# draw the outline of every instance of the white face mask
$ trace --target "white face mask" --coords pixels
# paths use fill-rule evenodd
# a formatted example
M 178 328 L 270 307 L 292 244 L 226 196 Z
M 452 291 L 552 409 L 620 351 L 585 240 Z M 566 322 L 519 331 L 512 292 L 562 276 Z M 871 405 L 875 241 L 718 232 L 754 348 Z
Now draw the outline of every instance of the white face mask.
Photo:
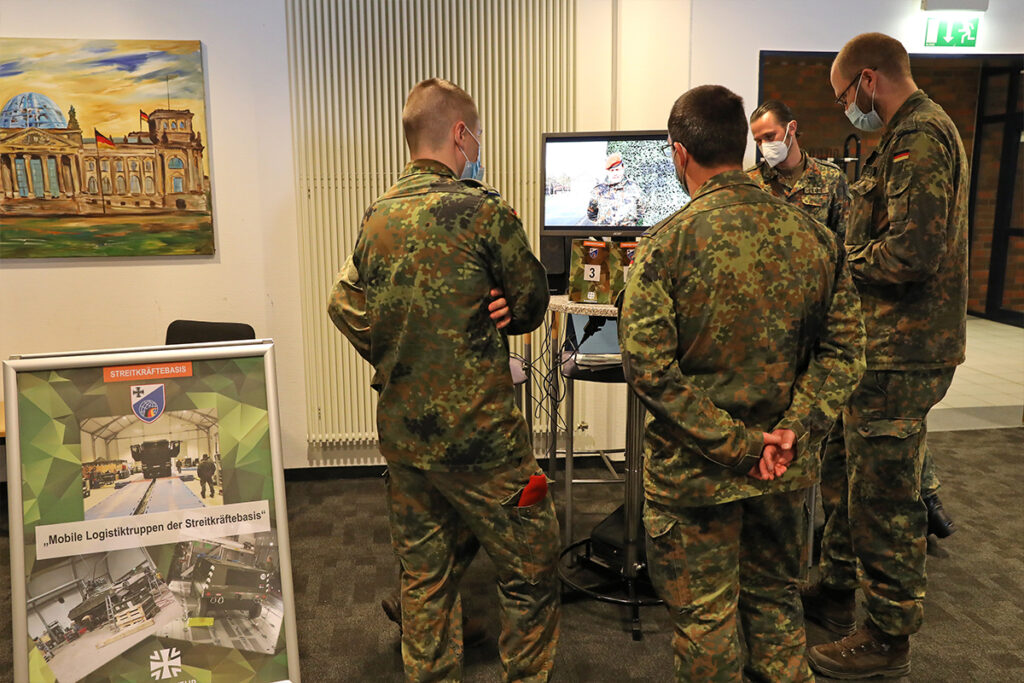
M 773 168 L 786 159 L 789 153 L 792 143 L 792 139 L 787 145 L 786 140 L 790 137 L 789 132 L 789 126 L 787 123 L 786 132 L 782 141 L 763 141 L 760 145 L 760 150 L 763 157 L 769 166 Z
M 853 101 L 845 112 L 846 116 L 855 127 L 866 132 L 872 132 L 881 129 L 884 125 L 884 123 L 874 106 L 874 91 L 871 95 L 871 111 L 864 113 L 859 107 L 856 100 L 859 94 L 859 89 L 862 78 L 859 80 Z

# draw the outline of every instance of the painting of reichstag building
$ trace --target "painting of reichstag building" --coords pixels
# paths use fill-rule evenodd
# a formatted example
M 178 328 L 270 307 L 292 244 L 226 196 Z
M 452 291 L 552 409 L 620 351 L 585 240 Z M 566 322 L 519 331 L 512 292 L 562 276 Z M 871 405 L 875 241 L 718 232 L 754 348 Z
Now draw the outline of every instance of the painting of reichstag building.
M 17 55 L 0 60 L 0 246 L 0 258 L 87 256 L 138 256 L 212 254 L 214 246 L 210 185 L 205 144 L 205 101 L 200 44 L 196 41 L 84 41 L 0 39 L 0 55 Z

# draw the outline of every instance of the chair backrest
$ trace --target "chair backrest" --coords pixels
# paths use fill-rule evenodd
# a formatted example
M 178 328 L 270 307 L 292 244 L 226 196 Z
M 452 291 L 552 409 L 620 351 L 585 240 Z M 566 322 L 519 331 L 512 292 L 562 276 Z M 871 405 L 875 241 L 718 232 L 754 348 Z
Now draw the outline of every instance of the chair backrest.
M 192 320 L 174 320 L 167 328 L 165 343 L 168 345 L 209 342 L 243 340 L 256 338 L 253 326 L 243 323 L 198 321 Z

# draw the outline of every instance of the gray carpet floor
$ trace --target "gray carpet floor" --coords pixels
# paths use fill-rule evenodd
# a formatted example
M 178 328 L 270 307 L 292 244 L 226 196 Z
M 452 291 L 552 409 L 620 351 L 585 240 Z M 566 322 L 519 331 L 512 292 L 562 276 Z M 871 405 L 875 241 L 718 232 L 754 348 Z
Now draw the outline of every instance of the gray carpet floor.
M 960 530 L 933 548 L 928 561 L 929 584 L 924 628 L 912 641 L 913 669 L 906 681 L 937 682 L 1024 682 L 1024 503 L 1024 428 L 934 433 L 928 438 L 943 482 L 942 498 Z M 289 472 L 287 492 L 301 667 L 304 681 L 401 681 L 398 629 L 386 619 L 378 603 L 396 587 L 398 571 L 390 549 L 382 479 L 372 474 L 359 477 L 334 469 L 312 479 L 309 472 Z M 586 599 L 569 599 L 564 606 L 555 680 L 568 682 L 671 681 L 670 627 L 663 607 L 642 608 L 643 639 L 632 641 L 627 609 Z M 483 646 L 466 650 L 465 681 L 500 681 L 497 647 L 497 607 L 491 562 L 481 553 L 465 578 L 463 593 L 467 613 L 486 620 L 490 638 Z M 578 487 L 576 535 L 581 536 L 621 501 L 619 487 Z M 11 638 L 9 621 L 0 620 L 0 681 L 10 681 Z M 0 536 L 0 581 L 9 586 L 8 538 Z M 811 644 L 827 640 L 824 632 L 812 625 L 807 632 Z M 9 592 L 0 592 L 0 608 L 10 615 Z M 8 527 L 5 506 L 1 526 Z

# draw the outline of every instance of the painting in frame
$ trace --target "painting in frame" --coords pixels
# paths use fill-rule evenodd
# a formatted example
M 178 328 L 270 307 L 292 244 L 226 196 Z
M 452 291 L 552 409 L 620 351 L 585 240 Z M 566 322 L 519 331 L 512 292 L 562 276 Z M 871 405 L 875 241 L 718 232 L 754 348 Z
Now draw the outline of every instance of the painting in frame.
M 205 255 L 215 253 L 202 51 L 200 41 L 103 40 L 0 38 L 0 259 Z

